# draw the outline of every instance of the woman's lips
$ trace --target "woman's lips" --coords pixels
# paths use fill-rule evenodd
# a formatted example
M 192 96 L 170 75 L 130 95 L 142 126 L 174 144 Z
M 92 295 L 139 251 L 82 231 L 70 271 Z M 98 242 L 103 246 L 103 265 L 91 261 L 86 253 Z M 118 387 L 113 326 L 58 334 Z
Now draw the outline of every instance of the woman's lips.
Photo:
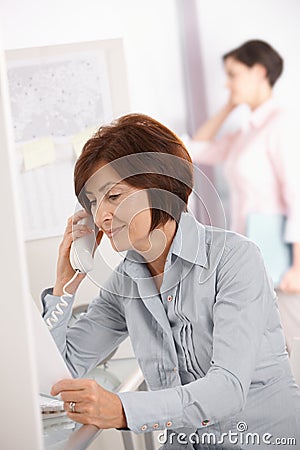
M 109 230 L 105 232 L 108 237 L 111 238 L 116 236 L 125 226 L 125 225 L 118 227 L 111 230 Z

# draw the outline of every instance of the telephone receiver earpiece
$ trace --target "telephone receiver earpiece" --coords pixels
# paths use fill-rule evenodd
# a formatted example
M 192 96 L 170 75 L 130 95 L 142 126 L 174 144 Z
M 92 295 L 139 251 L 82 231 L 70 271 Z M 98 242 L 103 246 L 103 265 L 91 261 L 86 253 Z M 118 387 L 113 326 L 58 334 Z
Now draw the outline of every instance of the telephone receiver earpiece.
M 82 219 L 77 223 L 86 225 L 90 228 L 95 230 L 95 233 L 90 233 L 73 241 L 70 251 L 70 262 L 73 269 L 82 273 L 86 273 L 90 272 L 93 268 L 93 252 L 96 242 L 96 230 L 98 234 L 98 230 L 95 226 L 92 216 L 87 217 Z

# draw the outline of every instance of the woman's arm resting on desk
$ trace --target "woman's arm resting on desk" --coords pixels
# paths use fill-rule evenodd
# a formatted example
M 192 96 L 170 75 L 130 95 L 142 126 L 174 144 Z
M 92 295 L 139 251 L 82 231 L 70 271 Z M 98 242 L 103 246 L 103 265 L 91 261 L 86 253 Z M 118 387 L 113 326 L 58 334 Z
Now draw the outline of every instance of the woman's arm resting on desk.
M 77 422 L 84 424 L 91 424 L 96 426 L 101 429 L 116 428 L 126 428 L 127 424 L 121 400 L 117 395 L 103 388 L 93 380 L 87 379 L 83 379 L 71 380 L 67 379 L 57 382 L 52 388 L 51 394 L 55 396 L 59 394 L 64 402 L 64 407 L 69 418 Z M 71 412 L 70 405 L 71 401 L 75 403 L 75 412 Z

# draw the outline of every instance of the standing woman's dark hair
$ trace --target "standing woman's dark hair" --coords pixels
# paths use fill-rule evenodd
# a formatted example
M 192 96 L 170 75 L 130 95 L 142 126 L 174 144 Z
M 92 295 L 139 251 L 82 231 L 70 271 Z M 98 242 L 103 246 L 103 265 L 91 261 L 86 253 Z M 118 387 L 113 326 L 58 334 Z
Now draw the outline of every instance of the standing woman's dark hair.
M 240 46 L 230 51 L 223 55 L 223 61 L 230 57 L 250 67 L 256 64 L 260 64 L 266 68 L 267 76 L 269 82 L 271 87 L 273 87 L 275 83 L 280 76 L 283 70 L 283 59 L 275 49 L 269 44 L 261 40 L 251 40 L 246 42 Z

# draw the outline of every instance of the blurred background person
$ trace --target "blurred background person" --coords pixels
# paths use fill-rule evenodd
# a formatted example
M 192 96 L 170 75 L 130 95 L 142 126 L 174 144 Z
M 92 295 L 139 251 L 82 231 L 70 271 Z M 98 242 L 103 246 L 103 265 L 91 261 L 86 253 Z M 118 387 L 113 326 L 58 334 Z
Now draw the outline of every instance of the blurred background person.
M 194 162 L 203 165 L 213 165 L 224 162 L 224 174 L 228 184 L 230 196 L 230 215 L 231 229 L 242 234 L 247 234 L 247 221 L 252 213 L 269 214 L 279 214 L 286 218 L 281 240 L 292 245 L 292 258 L 290 267 L 286 270 L 277 286 L 278 302 L 288 350 L 290 353 L 293 337 L 300 336 L 300 179 L 299 174 L 300 164 L 298 140 L 293 122 L 276 102 L 273 96 L 273 87 L 283 70 L 283 60 L 279 53 L 266 42 L 259 40 L 250 40 L 224 55 L 223 60 L 227 78 L 226 86 L 229 90 L 229 100 L 218 112 L 199 127 L 188 146 Z M 226 134 L 219 139 L 215 139 L 222 125 L 232 111 L 240 104 L 247 104 L 251 111 L 247 125 L 234 132 Z M 274 253 L 274 258 L 279 257 Z

